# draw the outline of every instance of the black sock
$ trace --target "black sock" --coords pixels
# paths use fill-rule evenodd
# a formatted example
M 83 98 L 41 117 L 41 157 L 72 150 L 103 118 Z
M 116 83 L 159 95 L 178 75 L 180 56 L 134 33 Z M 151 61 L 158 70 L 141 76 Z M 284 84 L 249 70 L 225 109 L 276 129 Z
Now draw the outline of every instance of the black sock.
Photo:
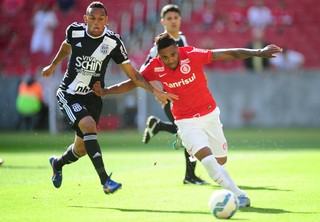
M 192 162 L 189 159 L 190 156 L 186 149 L 184 149 L 185 156 L 186 162 L 186 173 L 185 177 L 190 178 L 191 178 L 195 177 L 195 173 L 196 161 Z
M 71 144 L 62 156 L 56 159 L 54 163 L 54 166 L 56 170 L 61 171 L 63 166 L 66 164 L 70 164 L 77 161 L 80 157 L 73 151 L 73 145 L 75 144 Z
M 176 125 L 170 122 L 166 122 L 160 121 L 157 126 L 157 130 L 160 131 L 166 131 L 172 133 L 172 134 L 177 133 L 177 129 Z
M 84 142 L 86 151 L 92 162 L 98 174 L 102 185 L 105 184 L 108 178 L 108 176 L 105 170 L 103 161 L 102 156 L 101 150 L 97 140 L 97 136 L 96 133 L 92 133 L 88 134 L 85 134 L 84 137 Z

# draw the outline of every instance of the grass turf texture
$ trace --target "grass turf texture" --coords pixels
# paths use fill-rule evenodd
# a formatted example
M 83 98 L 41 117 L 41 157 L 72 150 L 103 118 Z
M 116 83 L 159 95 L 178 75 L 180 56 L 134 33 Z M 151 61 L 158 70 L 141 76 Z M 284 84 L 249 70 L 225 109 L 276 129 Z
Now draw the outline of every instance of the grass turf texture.
M 0 215 L 1 221 L 121 221 L 139 222 L 152 221 L 196 221 L 207 222 L 216 220 L 208 211 L 207 203 L 211 193 L 220 188 L 210 180 L 202 165 L 198 161 L 196 173 L 212 184 L 204 186 L 182 185 L 185 168 L 184 152 L 171 149 L 172 135 L 161 132 L 146 145 L 141 143 L 141 134 L 133 131 L 119 131 L 117 132 L 100 132 L 99 137 L 107 172 L 114 172 L 113 179 L 122 183 L 124 188 L 112 195 L 105 195 L 100 186 L 98 177 L 88 157 L 81 158 L 77 163 L 66 166 L 63 171 L 64 180 L 60 189 L 54 188 L 51 182 L 51 171 L 48 159 L 51 154 L 61 155 L 73 139 L 73 132 L 68 132 L 54 136 L 44 133 L 9 133 L 1 132 L 0 155 L 5 161 L 0 168 L 0 192 L 1 200 Z M 319 174 L 320 164 L 320 129 L 244 129 L 240 130 L 224 130 L 229 143 L 229 160 L 226 168 L 239 186 L 247 192 L 252 201 L 252 207 L 239 210 L 231 220 L 238 221 L 300 221 L 318 221 L 320 214 L 320 178 Z

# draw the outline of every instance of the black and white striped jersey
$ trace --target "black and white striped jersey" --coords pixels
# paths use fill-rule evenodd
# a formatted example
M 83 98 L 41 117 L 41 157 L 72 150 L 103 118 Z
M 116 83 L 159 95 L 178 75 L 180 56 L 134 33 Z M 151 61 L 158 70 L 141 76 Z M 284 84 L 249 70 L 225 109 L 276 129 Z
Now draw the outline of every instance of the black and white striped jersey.
M 119 35 L 110 30 L 106 26 L 102 35 L 98 37 L 93 37 L 88 34 L 86 24 L 82 23 L 78 23 L 74 22 L 66 30 L 66 37 L 67 43 L 71 45 L 72 51 L 68 63 L 66 73 L 65 73 L 60 85 L 60 89 L 70 94 L 87 95 L 91 90 L 93 85 L 96 81 L 100 81 L 103 88 L 104 86 L 104 78 L 109 61 L 112 59 L 118 64 L 130 63 L 126 49 Z
M 144 63 L 141 67 L 140 70 L 144 67 L 149 63 L 151 59 L 156 57 L 158 53 L 156 45 L 154 44 L 152 48 L 151 48 L 147 57 Z M 188 45 L 185 35 L 184 36 L 182 32 L 179 32 L 179 38 L 175 39 L 176 42 L 179 47 L 188 46 Z

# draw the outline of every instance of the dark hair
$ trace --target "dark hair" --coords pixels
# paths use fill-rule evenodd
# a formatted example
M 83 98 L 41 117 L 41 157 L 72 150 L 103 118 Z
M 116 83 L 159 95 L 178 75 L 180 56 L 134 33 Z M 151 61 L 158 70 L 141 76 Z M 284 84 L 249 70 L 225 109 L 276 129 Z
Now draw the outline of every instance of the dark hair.
M 172 45 L 177 45 L 176 41 L 167 33 L 161 33 L 163 34 L 159 34 L 155 39 L 156 44 L 157 48 L 158 51 L 162 49 L 166 48 Z
M 87 16 L 89 12 L 89 9 L 96 8 L 100 8 L 104 10 L 107 17 L 107 15 L 108 15 L 106 7 L 103 5 L 104 4 L 98 1 L 95 1 L 91 3 L 90 4 L 87 8 L 86 11 Z
M 160 13 L 161 18 L 165 18 L 163 17 L 169 12 L 175 12 L 179 14 L 180 16 L 181 14 L 181 12 L 178 6 L 173 4 L 167 4 L 169 5 L 165 5 L 162 9 Z

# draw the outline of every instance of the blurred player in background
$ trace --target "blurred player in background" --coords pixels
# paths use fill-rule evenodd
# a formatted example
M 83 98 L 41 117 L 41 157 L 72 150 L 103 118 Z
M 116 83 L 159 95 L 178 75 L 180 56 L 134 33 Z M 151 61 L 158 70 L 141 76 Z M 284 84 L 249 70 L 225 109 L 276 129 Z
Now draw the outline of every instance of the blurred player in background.
M 176 42 L 179 47 L 186 46 L 188 45 L 185 37 L 180 30 L 181 22 L 181 12 L 178 6 L 173 4 L 168 4 L 163 7 L 160 14 L 161 18 L 161 23 L 164 28 L 164 32 L 170 34 L 174 38 Z M 155 116 L 149 116 L 146 123 L 146 128 L 145 128 L 142 141 L 145 143 L 148 143 L 150 139 L 160 131 L 165 131 L 173 134 L 177 133 L 177 127 L 174 122 L 174 118 L 171 112 L 171 105 L 169 101 L 164 107 L 164 111 L 170 122 L 164 121 Z M 186 163 L 186 169 L 185 176 L 183 182 L 185 184 L 190 184 L 201 185 L 208 183 L 195 175 L 196 160 L 190 160 L 190 156 L 185 149 L 184 152 Z M 145 62 L 141 68 L 143 68 L 149 63 L 151 59 L 157 57 L 158 54 L 156 44 L 150 50 L 149 54 Z M 157 82 L 153 81 L 149 83 L 155 87 L 160 87 Z
M 156 37 L 156 44 L 159 56 L 151 60 L 148 65 L 141 70 L 147 81 L 161 81 L 165 91 L 178 95 L 179 99 L 174 101 L 171 107 L 175 122 L 178 127 L 178 133 L 182 140 L 182 144 L 191 156 L 195 157 L 202 163 L 211 179 L 225 189 L 232 191 L 239 198 L 239 207 L 245 207 L 250 206 L 251 202 L 246 193 L 237 186 L 223 166 L 227 161 L 227 155 L 228 147 L 227 143 L 220 120 L 220 111 L 207 85 L 207 81 L 203 69 L 203 65 L 208 64 L 216 60 L 243 59 L 256 56 L 260 57 L 273 58 L 275 53 L 279 53 L 283 50 L 275 45 L 269 45 L 260 49 L 237 48 L 223 49 L 216 49 L 212 50 L 195 48 L 191 46 L 183 47 L 178 47 L 175 40 L 167 33 L 163 33 Z M 112 93 L 126 92 L 134 86 L 131 80 L 110 88 L 102 89 L 100 83 L 96 83 L 93 88 L 94 93 L 101 96 Z
M 100 81 L 103 86 L 107 66 L 110 59 L 114 60 L 134 83 L 134 85 L 139 86 L 153 93 L 161 101 L 166 103 L 168 99 L 171 100 L 170 94 L 155 90 L 131 64 L 127 54 L 126 49 L 119 35 L 114 33 L 106 27 L 108 20 L 108 15 L 105 6 L 100 2 L 92 2 L 87 8 L 84 18 L 84 23 L 73 23 L 66 29 L 66 37 L 51 64 L 43 69 L 42 74 L 45 78 L 52 75 L 57 65 L 70 55 L 67 69 L 65 74 L 57 91 L 57 97 L 60 108 L 63 112 L 76 132 L 74 143 L 71 144 L 63 155 L 59 157 L 50 156 L 50 162 L 53 172 L 52 180 L 53 184 L 56 188 L 60 188 L 62 181 L 62 166 L 75 162 L 81 157 L 88 154 L 99 177 L 103 190 L 106 194 L 110 194 L 121 188 L 122 184 L 111 180 L 105 169 L 103 161 L 102 154 L 98 141 L 97 134 L 97 128 L 102 108 L 102 102 L 101 98 L 92 93 L 92 86 L 96 81 Z

